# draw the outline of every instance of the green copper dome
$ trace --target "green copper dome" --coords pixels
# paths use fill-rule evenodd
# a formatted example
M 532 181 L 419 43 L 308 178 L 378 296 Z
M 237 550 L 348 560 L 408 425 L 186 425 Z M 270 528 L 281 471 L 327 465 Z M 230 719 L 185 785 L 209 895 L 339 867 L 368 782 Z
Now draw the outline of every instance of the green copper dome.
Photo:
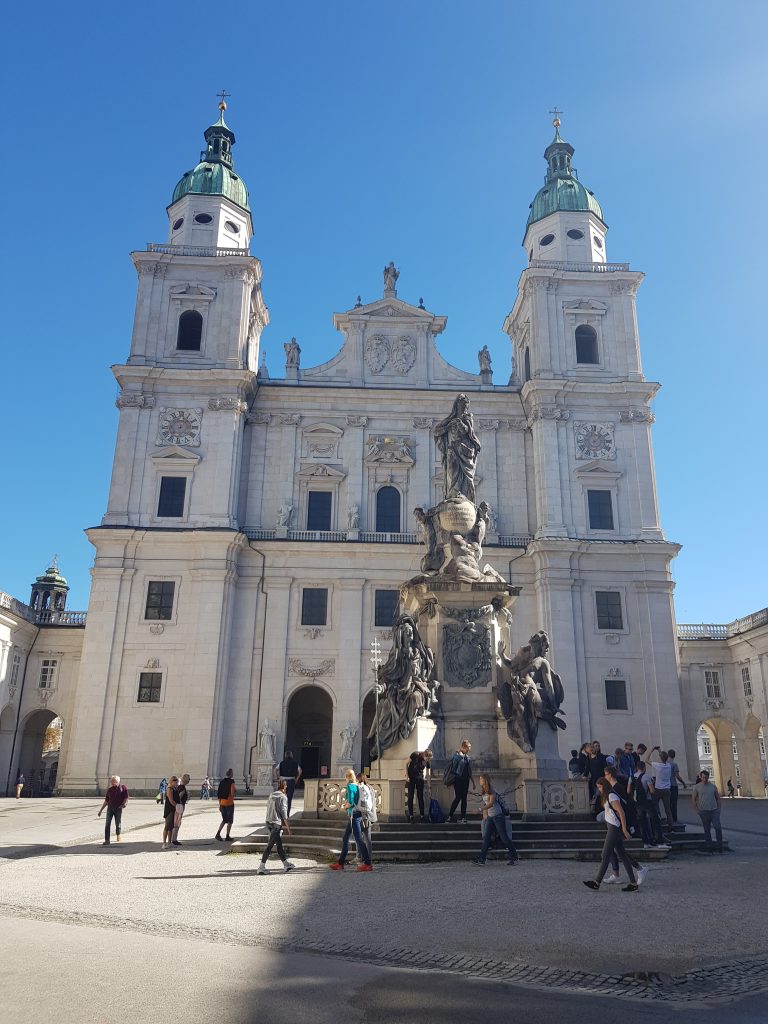
M 555 122 L 555 137 L 545 151 L 544 156 L 548 164 L 548 170 L 543 187 L 539 190 L 530 206 L 530 211 L 527 221 L 527 227 L 557 211 L 578 211 L 591 212 L 604 222 L 601 206 L 595 196 L 578 179 L 576 169 L 570 164 L 575 149 L 561 138 L 559 132 L 559 122 Z
M 244 181 L 233 171 L 232 148 L 235 143 L 235 135 L 224 122 L 225 103 L 220 106 L 220 116 L 218 121 L 205 130 L 204 136 L 207 144 L 206 150 L 201 153 L 201 161 L 194 169 L 184 173 L 173 191 L 172 205 L 187 194 L 222 195 L 249 213 L 248 191 Z
M 67 581 L 59 571 L 57 558 L 54 558 L 44 574 L 36 578 L 35 583 L 43 585 L 56 586 L 69 589 Z

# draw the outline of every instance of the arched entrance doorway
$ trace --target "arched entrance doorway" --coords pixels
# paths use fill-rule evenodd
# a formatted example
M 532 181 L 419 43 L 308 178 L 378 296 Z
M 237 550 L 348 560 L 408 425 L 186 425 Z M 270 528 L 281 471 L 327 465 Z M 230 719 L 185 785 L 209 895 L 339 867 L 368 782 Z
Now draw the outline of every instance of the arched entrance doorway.
M 307 778 L 317 778 L 324 774 L 331 774 L 332 735 L 333 729 L 333 705 L 331 697 L 323 688 L 314 684 L 300 687 L 291 696 L 287 708 L 285 749 L 291 749 L 302 767 L 303 776 Z
M 376 700 L 374 691 L 372 689 L 365 697 L 362 705 L 361 718 L 361 767 L 363 771 L 371 766 L 370 747 L 368 736 L 375 717 Z
M 63 720 L 53 711 L 41 709 L 30 714 L 24 722 L 19 751 L 18 768 L 24 775 L 26 780 L 25 793 L 34 796 L 50 796 L 54 792 L 58 771 L 59 758 L 64 726 Z
M 739 751 L 734 724 L 726 719 L 714 717 L 702 722 L 697 730 L 697 741 L 699 756 L 699 768 L 710 771 L 711 779 L 724 797 L 727 792 L 727 780 L 731 779 L 735 787 L 738 783 L 740 774 Z
M 11 706 L 7 705 L 0 715 L 0 795 L 10 795 L 14 792 L 12 788 L 15 782 L 15 776 L 11 771 L 11 760 L 13 749 L 13 742 L 16 720 L 16 713 Z M 9 788 L 6 793 L 6 784 Z

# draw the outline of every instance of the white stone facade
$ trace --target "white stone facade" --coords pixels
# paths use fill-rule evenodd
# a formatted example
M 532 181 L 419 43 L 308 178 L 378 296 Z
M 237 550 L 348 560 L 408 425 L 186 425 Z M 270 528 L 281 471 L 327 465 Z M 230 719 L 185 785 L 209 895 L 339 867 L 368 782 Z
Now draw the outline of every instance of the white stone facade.
M 683 754 L 693 740 L 681 704 L 670 565 L 678 546 L 665 540 L 659 521 L 653 463 L 651 402 L 659 386 L 642 376 L 635 297 L 643 275 L 605 260 L 605 227 L 593 213 L 554 213 L 525 235 L 585 230 L 584 251 L 556 250 L 562 262 L 530 259 L 504 327 L 513 345 L 513 375 L 508 385 L 450 366 L 435 344 L 447 319 L 400 299 L 391 287 L 382 298 L 333 317 L 343 341 L 337 354 L 317 367 L 287 366 L 284 380 L 257 374 L 259 337 L 269 319 L 261 293 L 261 264 L 245 253 L 198 254 L 183 245 L 158 245 L 132 255 L 140 279 L 130 357 L 113 369 L 120 389 L 116 451 L 108 506 L 101 525 L 87 532 L 96 552 L 80 672 L 67 698 L 60 790 L 92 793 L 117 771 L 130 788 L 151 790 L 172 771 L 219 777 L 228 767 L 254 788 L 267 782 L 255 749 L 262 721 L 274 723 L 279 754 L 285 741 L 316 751 L 317 769 L 335 775 L 346 724 L 357 723 L 352 753 L 359 764 L 364 736 L 364 702 L 371 692 L 370 641 L 378 635 L 387 654 L 387 624 L 375 622 L 376 590 L 393 591 L 418 571 L 422 553 L 412 509 L 436 504 L 442 496 L 441 466 L 430 431 L 461 391 L 468 394 L 481 443 L 478 496 L 494 510 L 484 558 L 521 590 L 512 631 L 518 645 L 542 627 L 551 636 L 551 659 L 565 683 L 568 730 L 560 739 L 561 754 L 595 736 L 605 748 L 650 738 Z M 199 350 L 179 350 L 179 318 L 190 310 L 202 319 Z M 163 618 L 147 617 L 148 602 L 161 583 L 172 596 Z M 304 589 L 327 590 L 327 614 L 305 607 Z M 231 202 L 204 197 L 215 231 Z M 578 361 L 575 337 L 582 326 L 592 347 L 589 362 Z M 242 217 L 240 240 L 250 236 L 250 219 Z M 599 230 L 600 260 L 589 239 Z M 388 511 L 376 509 L 387 487 Z M 185 217 L 198 207 L 186 196 Z

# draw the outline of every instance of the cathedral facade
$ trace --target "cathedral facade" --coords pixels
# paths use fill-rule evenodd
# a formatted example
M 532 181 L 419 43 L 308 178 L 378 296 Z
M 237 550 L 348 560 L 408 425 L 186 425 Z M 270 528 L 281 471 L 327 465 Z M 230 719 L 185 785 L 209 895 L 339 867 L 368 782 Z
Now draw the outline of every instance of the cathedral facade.
M 77 667 L 68 691 L 57 787 L 63 793 L 94 793 L 116 771 L 131 790 L 151 790 L 173 770 L 218 777 L 229 767 L 254 790 L 268 784 L 261 755 L 293 748 L 309 776 L 333 775 L 346 754 L 365 764 L 373 701 L 372 642 L 386 654 L 401 584 L 418 572 L 424 549 L 413 510 L 441 499 L 441 468 L 432 433 L 460 392 L 468 396 L 482 450 L 478 460 L 478 493 L 491 507 L 484 557 L 519 592 L 511 634 L 518 645 L 543 628 L 566 693 L 561 754 L 595 736 L 611 747 L 645 738 L 686 752 L 671 569 L 678 548 L 661 531 L 654 473 L 651 404 L 658 387 L 642 373 L 636 301 L 643 274 L 607 259 L 607 230 L 600 205 L 572 168 L 573 148 L 558 131 L 545 152 L 547 178 L 531 204 L 523 241 L 527 259 L 511 312 L 499 316 L 512 347 L 513 371 L 508 383 L 495 383 L 487 349 L 479 353 L 477 374 L 449 365 L 438 350 L 447 317 L 406 298 L 394 263 L 384 268 L 382 294 L 332 317 L 340 336 L 339 351 L 319 366 L 304 367 L 296 339 L 286 342 L 284 377 L 273 380 L 259 366 L 259 338 L 268 321 L 260 261 L 249 254 L 252 225 L 247 189 L 231 158 L 235 140 L 222 111 L 206 131 L 203 160 L 179 180 L 168 208 L 168 240 L 132 254 L 139 288 L 130 355 L 117 367 L 119 423 L 108 507 L 100 525 L 87 532 L 95 550 L 91 597 Z

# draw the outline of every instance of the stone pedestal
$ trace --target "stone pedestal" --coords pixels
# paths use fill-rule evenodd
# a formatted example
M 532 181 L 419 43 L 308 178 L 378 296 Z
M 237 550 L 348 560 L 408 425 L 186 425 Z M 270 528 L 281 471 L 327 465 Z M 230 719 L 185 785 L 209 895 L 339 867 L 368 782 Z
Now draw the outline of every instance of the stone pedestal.
M 277 526 L 275 529 L 275 539 L 288 539 L 288 528 L 283 526 Z
M 416 720 L 415 726 L 410 736 L 405 740 L 400 741 L 384 751 L 380 760 L 373 763 L 371 770 L 371 778 L 375 780 L 397 780 L 402 783 L 406 779 L 405 767 L 412 752 L 426 750 L 430 748 L 436 733 L 436 722 L 430 718 L 423 717 Z
M 545 722 L 540 722 L 534 752 L 536 774 L 539 780 L 560 780 L 567 779 L 568 775 L 566 762 L 561 757 L 559 751 L 559 744 L 560 730 L 554 730 Z
M 252 788 L 254 796 L 267 796 L 274 790 L 274 774 L 273 776 L 274 765 L 274 761 L 256 760 L 254 764 L 252 779 Z

